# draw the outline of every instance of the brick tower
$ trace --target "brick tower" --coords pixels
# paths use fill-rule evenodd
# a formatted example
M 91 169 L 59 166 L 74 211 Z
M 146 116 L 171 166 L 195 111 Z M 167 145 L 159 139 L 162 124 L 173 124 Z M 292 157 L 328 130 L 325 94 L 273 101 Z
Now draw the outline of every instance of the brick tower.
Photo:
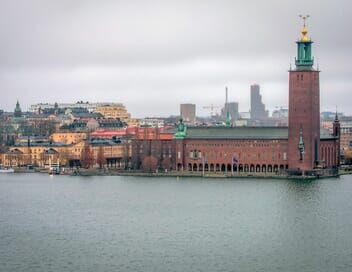
M 303 17 L 304 23 L 301 33 L 301 37 L 297 42 L 297 56 L 295 60 L 295 69 L 289 70 L 289 119 L 288 142 L 288 164 L 289 170 L 296 170 L 305 171 L 314 169 L 318 163 L 318 154 L 320 138 L 320 107 L 319 84 L 319 71 L 313 68 L 312 43 L 311 39 L 307 36 L 308 30 L 306 26 L 305 21 L 308 16 Z

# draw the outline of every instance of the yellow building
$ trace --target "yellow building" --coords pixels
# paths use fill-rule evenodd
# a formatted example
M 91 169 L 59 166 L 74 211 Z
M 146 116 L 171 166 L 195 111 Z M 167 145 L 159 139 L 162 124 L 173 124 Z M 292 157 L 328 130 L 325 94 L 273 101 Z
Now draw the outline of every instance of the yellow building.
M 130 118 L 127 122 L 128 126 L 131 127 L 139 127 L 140 123 L 139 125 L 139 120 L 135 118 Z
M 19 167 L 28 165 L 32 165 L 36 166 L 43 167 L 47 166 L 51 164 L 57 164 L 64 165 L 68 162 L 70 149 L 70 145 L 60 145 L 36 144 L 29 146 L 19 145 L 10 147 L 8 151 L 2 154 L 1 154 L 3 165 L 7 167 Z
M 87 138 L 87 133 L 83 132 L 54 132 L 50 137 L 51 141 L 58 143 L 70 144 L 74 144 L 78 143 Z
M 102 114 L 104 117 L 105 118 L 120 118 L 120 120 L 125 121 L 129 119 L 130 119 L 130 115 L 125 107 L 122 103 L 114 103 L 112 104 L 108 104 L 96 107 L 95 112 Z
M 129 144 L 119 143 L 109 140 L 96 140 L 92 142 L 82 141 L 75 144 L 48 143 L 36 144 L 30 146 L 24 145 L 11 146 L 8 151 L 0 154 L 0 161 L 3 166 L 8 167 L 18 167 L 30 165 L 46 168 L 54 164 L 64 166 L 76 166 L 81 165 L 82 155 L 87 147 L 92 157 L 92 166 L 96 166 L 99 162 L 99 156 L 107 167 L 124 167 L 129 161 L 131 152 Z
M 102 114 L 105 118 L 111 118 L 115 119 L 119 118 L 121 121 L 125 122 L 130 126 L 138 126 L 138 120 L 131 117 L 126 108 L 122 103 L 110 103 L 112 104 L 101 105 L 96 107 L 95 112 Z

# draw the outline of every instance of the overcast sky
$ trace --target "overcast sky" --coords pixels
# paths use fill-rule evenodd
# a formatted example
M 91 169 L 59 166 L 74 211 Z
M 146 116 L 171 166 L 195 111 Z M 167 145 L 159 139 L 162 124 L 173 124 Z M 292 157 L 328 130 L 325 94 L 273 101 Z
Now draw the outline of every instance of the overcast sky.
M 43 102 L 110 101 L 124 103 L 134 117 L 153 116 L 164 116 L 179 113 L 179 103 L 197 103 L 197 114 L 204 115 L 209 112 L 201 107 L 212 104 L 223 105 L 225 98 L 225 86 L 229 86 L 229 100 L 239 102 L 240 111 L 249 111 L 249 85 L 254 82 L 260 83 L 264 102 L 271 111 L 277 106 L 288 106 L 288 70 L 290 62 L 294 63 L 296 43 L 302 23 L 297 15 L 309 13 L 311 17 L 308 21 L 309 35 L 314 40 L 313 55 L 321 70 L 321 110 L 334 110 L 337 104 L 339 110 L 352 115 L 351 101 L 352 81 L 351 73 L 352 49 L 352 2 L 348 0 L 248 0 L 244 1 L 204 0 L 142 1 L 126 0 L 0 0 L 0 108 L 12 111 L 18 98 L 25 111 L 32 103 Z

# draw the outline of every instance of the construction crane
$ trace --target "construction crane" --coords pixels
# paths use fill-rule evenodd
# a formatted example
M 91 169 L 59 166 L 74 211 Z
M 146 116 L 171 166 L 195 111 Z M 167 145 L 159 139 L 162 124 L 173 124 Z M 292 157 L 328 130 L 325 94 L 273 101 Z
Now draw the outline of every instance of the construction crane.
M 211 104 L 207 106 L 203 106 L 203 109 L 209 109 L 210 111 L 210 116 L 212 117 L 216 115 L 215 109 L 220 108 L 221 108 L 221 106 L 217 106 L 213 104 Z

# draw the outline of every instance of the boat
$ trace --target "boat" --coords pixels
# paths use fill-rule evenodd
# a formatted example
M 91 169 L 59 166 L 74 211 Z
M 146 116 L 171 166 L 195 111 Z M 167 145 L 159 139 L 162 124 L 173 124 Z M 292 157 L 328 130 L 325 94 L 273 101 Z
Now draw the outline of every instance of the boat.
M 58 167 L 50 167 L 49 171 L 48 172 L 50 176 L 57 175 L 61 174 L 60 173 L 60 168 Z
M 14 169 L 12 168 L 5 168 L 1 167 L 0 170 L 0 174 L 3 173 L 14 173 Z
M 60 173 L 60 164 L 58 163 L 52 163 L 50 158 L 49 157 L 49 162 L 48 166 L 49 170 L 48 172 L 50 176 L 57 175 L 61 174 Z

